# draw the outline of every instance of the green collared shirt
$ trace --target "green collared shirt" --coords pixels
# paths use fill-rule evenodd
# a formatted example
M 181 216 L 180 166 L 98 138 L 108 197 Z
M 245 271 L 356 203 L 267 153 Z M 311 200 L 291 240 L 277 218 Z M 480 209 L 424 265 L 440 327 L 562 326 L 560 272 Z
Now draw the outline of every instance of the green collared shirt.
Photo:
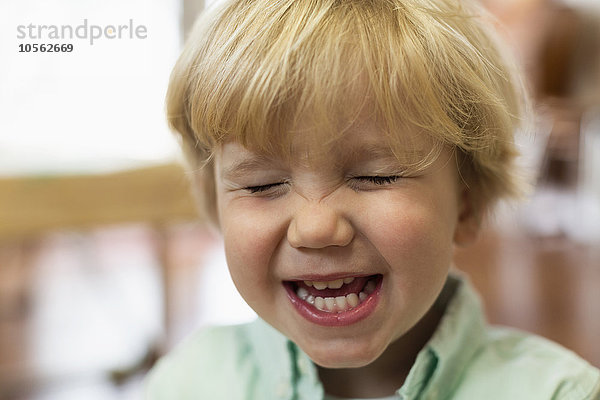
M 515 330 L 486 326 L 478 296 L 466 281 L 459 280 L 457 288 L 448 304 L 445 315 L 432 338 L 420 352 L 406 380 L 397 392 L 399 398 L 405 400 L 509 400 L 528 399 L 600 400 L 600 371 L 569 351 L 543 338 Z M 261 320 L 248 324 L 229 327 L 216 327 L 203 330 L 190 338 L 172 353 L 160 361 L 147 377 L 145 399 L 150 400 L 239 400 L 321 400 L 324 394 L 315 366 L 305 353 L 281 334 Z

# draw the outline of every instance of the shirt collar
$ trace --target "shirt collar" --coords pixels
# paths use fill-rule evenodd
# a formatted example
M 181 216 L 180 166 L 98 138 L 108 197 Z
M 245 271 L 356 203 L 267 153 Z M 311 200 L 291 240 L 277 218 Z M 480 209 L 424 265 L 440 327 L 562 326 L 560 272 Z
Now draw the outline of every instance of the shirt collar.
M 290 341 L 283 335 L 261 319 L 259 317 L 254 323 L 250 324 L 248 333 L 250 343 L 254 343 L 254 350 L 257 352 L 256 359 L 259 364 L 260 378 L 262 382 L 261 386 L 272 389 L 275 398 L 288 399 L 295 399 L 295 389 L 293 386 L 293 382 L 296 369 L 294 363 L 294 356 L 290 351 Z
M 449 276 L 446 286 L 455 286 L 452 297 L 447 304 L 445 313 L 433 336 L 419 354 L 404 384 L 398 392 L 403 399 L 426 398 L 439 398 L 439 391 L 450 392 L 459 381 L 463 370 L 480 346 L 484 338 L 485 322 L 481 305 L 481 301 L 466 278 L 457 273 L 453 273 Z

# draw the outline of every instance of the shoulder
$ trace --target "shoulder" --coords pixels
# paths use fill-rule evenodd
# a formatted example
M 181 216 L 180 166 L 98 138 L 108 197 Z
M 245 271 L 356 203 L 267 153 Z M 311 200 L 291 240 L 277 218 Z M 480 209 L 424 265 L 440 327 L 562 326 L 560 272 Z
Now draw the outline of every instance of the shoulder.
M 600 400 L 600 371 L 572 352 L 553 342 L 535 335 L 508 328 L 488 328 L 485 339 L 469 364 L 463 382 L 458 391 L 463 392 L 468 396 L 456 396 L 460 398 L 490 398 L 489 395 L 494 393 L 501 394 L 501 398 L 553 399 L 576 400 Z M 479 393 L 482 397 L 477 397 Z
M 152 400 L 214 398 L 226 398 L 233 399 L 244 398 L 245 383 L 251 383 L 256 367 L 251 360 L 252 347 L 247 334 L 251 324 L 233 326 L 206 328 L 191 336 L 169 354 L 161 359 L 150 372 L 146 378 L 145 387 L 145 399 Z

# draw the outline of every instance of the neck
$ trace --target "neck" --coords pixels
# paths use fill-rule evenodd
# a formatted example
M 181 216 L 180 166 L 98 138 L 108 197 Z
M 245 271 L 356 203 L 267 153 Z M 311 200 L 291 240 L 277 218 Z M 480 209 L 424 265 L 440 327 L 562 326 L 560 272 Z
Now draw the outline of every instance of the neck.
M 415 326 L 404 335 L 391 344 L 379 358 L 370 364 L 359 368 L 347 368 L 333 369 L 318 367 L 319 376 L 323 384 L 325 392 L 334 396 L 352 398 L 383 397 L 393 395 L 403 384 L 419 353 L 433 335 L 443 315 L 446 304 L 439 304 L 442 298 L 447 298 L 445 289 L 436 303 Z

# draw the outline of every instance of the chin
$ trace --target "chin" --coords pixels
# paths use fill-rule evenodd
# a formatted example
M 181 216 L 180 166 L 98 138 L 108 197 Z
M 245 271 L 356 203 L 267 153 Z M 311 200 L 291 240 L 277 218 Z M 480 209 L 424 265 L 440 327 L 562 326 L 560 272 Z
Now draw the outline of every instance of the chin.
M 378 357 L 369 358 L 363 357 L 331 357 L 331 355 L 327 358 L 322 358 L 312 357 L 309 353 L 309 356 L 314 363 L 321 367 L 326 368 L 332 369 L 353 368 L 360 368 L 368 365 L 372 363 Z
M 375 348 L 371 345 L 367 346 L 362 346 L 350 343 L 341 345 L 325 346 L 318 348 L 303 348 L 300 346 L 314 363 L 321 367 L 334 369 L 345 368 L 359 368 L 370 364 L 378 358 L 386 348 Z

